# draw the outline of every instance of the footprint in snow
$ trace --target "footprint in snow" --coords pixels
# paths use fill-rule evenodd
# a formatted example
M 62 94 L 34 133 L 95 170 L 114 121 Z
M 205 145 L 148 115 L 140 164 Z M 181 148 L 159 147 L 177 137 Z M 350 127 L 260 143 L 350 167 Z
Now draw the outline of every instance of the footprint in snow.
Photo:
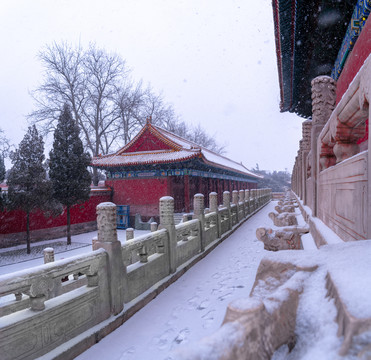
M 206 313 L 206 314 L 202 316 L 203 322 L 203 328 L 207 329 L 207 328 L 211 327 L 212 324 L 214 320 L 214 316 L 216 311 L 215 310 L 211 310 Z
M 242 285 L 236 285 L 238 286 L 232 286 L 228 288 L 230 289 L 240 289 L 245 287 Z
M 181 330 L 175 338 L 174 337 L 173 343 L 177 344 L 181 344 L 182 342 L 186 342 L 187 338 L 188 334 L 189 336 L 190 330 L 187 328 L 185 328 Z
M 223 291 L 224 287 L 225 286 L 218 283 L 218 285 L 217 283 L 218 287 L 212 289 L 211 294 L 219 293 Z
M 171 317 L 175 319 L 176 319 L 180 316 L 179 315 L 183 310 L 183 308 L 179 305 L 175 307 L 174 307 L 171 313 Z
M 128 348 L 124 350 L 124 351 L 121 355 L 119 359 L 122 360 L 129 358 L 129 357 L 135 353 L 135 348 L 136 347 L 132 346 Z
M 187 302 L 191 309 L 194 309 L 198 307 L 199 300 L 199 296 L 196 295 L 191 298 L 187 300 Z
M 206 300 L 203 301 L 198 305 L 197 310 L 203 310 L 207 308 L 209 306 L 210 302 L 207 298 Z
M 152 339 L 152 343 L 157 349 L 162 350 L 163 350 L 169 347 L 174 337 L 175 330 L 172 328 L 170 328 L 163 332 L 161 335 L 157 336 L 156 336 Z
M 219 273 L 216 273 L 212 275 L 212 278 L 214 279 L 218 279 L 223 275 Z
M 232 295 L 232 293 L 228 292 L 230 293 L 227 293 L 219 297 L 218 298 L 219 301 L 224 301 L 224 300 Z

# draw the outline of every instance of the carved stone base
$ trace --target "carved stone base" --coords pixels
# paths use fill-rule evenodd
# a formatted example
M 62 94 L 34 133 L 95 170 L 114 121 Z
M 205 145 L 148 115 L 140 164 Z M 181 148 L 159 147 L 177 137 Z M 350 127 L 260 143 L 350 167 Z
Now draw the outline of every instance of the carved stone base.
M 294 213 L 290 213 L 286 212 L 279 214 L 275 212 L 271 212 L 270 211 L 269 216 L 272 220 L 275 226 L 281 227 L 286 226 L 298 225 L 297 221 L 296 217 Z
M 287 212 L 292 213 L 296 212 L 295 211 L 295 206 L 293 205 L 287 205 L 280 207 L 282 206 L 277 205 L 276 207 L 275 205 L 275 210 L 279 213 Z
M 357 154 L 357 152 L 358 154 L 360 149 L 358 144 L 354 143 L 336 143 L 333 148 L 334 153 L 336 157 L 336 163 L 338 163 Z
M 264 243 L 264 249 L 269 251 L 290 250 L 298 250 L 302 249 L 301 237 L 299 232 L 291 231 L 273 231 L 272 229 L 262 228 L 257 228 L 256 233 L 257 239 Z

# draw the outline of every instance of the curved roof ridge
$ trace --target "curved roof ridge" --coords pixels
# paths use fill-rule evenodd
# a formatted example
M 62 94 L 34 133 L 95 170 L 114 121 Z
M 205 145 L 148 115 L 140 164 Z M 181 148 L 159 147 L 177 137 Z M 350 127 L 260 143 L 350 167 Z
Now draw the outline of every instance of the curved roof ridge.
M 152 125 L 155 127 L 160 131 L 164 131 L 179 139 L 188 143 L 192 146 L 192 144 L 199 148 L 203 151 L 209 152 L 214 155 L 218 157 L 222 158 L 244 168 L 245 172 L 246 171 L 253 176 L 255 176 L 259 177 L 259 175 L 255 174 L 249 170 L 240 161 L 240 163 L 225 156 L 212 150 L 208 149 L 207 148 L 192 141 L 184 138 L 166 129 L 156 126 Z M 216 165 L 222 165 L 209 159 L 208 159 L 204 156 L 203 156 L 205 160 Z M 228 168 L 228 165 L 223 167 Z M 235 169 L 231 169 L 235 171 L 237 170 Z

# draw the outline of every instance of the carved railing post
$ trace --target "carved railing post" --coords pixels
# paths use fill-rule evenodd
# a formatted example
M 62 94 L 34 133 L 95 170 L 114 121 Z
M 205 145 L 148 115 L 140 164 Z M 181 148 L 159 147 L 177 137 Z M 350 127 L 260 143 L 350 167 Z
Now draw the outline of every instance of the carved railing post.
M 116 204 L 109 202 L 98 204 L 97 209 L 97 217 L 98 239 L 95 245 L 97 249 L 101 248 L 105 249 L 108 254 L 108 272 L 111 303 L 111 312 L 115 315 L 119 313 L 123 310 L 125 290 L 127 287 L 127 283 L 126 268 L 124 267 L 121 250 L 121 244 L 118 240 L 117 236 L 116 219 Z
M 209 203 L 210 211 L 216 213 L 216 220 L 217 232 L 217 236 L 219 239 L 221 232 L 221 222 L 219 213 L 218 202 L 218 194 L 215 192 L 211 192 L 209 195 Z
M 167 248 L 169 256 L 169 267 L 170 273 L 175 273 L 176 269 L 176 249 L 177 243 L 175 226 L 174 219 L 174 199 L 168 195 L 164 197 L 160 198 L 159 208 L 160 214 L 160 222 L 159 229 L 166 229 L 168 233 L 168 241 Z
M 259 207 L 262 207 L 264 203 L 263 189 L 259 189 Z
M 330 76 L 319 76 L 312 80 L 311 84 L 312 86 L 312 115 L 311 142 L 311 164 L 312 192 L 312 198 L 311 200 L 313 216 L 318 216 L 318 180 L 320 161 L 320 154 L 318 154 L 317 147 L 318 137 L 324 126 L 330 117 L 333 110 L 334 110 L 336 101 L 336 83 Z M 331 148 L 328 148 L 327 152 L 321 153 L 321 158 L 326 158 L 329 160 L 321 160 L 322 164 L 326 162 L 328 166 L 334 156 Z
M 223 207 L 226 207 L 228 212 L 228 229 L 229 231 L 232 227 L 231 213 L 230 198 L 230 192 L 228 191 L 224 191 L 223 194 Z
M 43 250 L 44 260 L 44 264 L 52 262 L 54 262 L 54 249 L 49 247 L 44 249 Z
M 48 291 L 47 297 L 53 297 L 58 296 L 61 292 L 62 285 L 61 280 L 60 278 L 58 278 L 54 279 L 54 285 Z M 55 261 L 54 253 L 54 249 L 50 247 L 43 249 L 44 260 L 44 264 L 50 263 Z
M 202 253 L 205 249 L 205 225 L 204 204 L 204 195 L 202 194 L 195 194 L 194 199 L 194 213 L 193 218 L 196 219 L 200 220 L 200 229 L 201 227 L 200 235 L 201 241 L 200 248 Z
M 96 243 L 97 245 L 98 239 L 97 235 L 96 237 L 93 237 L 92 240 L 92 249 L 93 251 L 98 249 Z
M 126 231 L 126 240 L 128 241 L 134 239 L 134 229 L 132 228 L 127 228 Z
M 249 215 L 250 213 L 250 202 L 249 195 L 250 197 L 249 191 L 247 188 L 245 191 L 245 211 L 246 215 Z
M 28 294 L 30 298 L 30 309 L 34 311 L 40 311 L 45 309 L 45 301 L 48 299 L 50 291 L 54 288 L 53 279 L 46 277 L 43 278 L 39 278 L 34 281 L 29 290 Z
M 256 209 L 256 189 L 251 189 L 250 192 L 250 200 L 251 208 L 251 212 L 254 212 Z
M 307 120 L 302 123 L 302 134 L 303 138 L 302 147 L 302 163 L 303 173 L 302 173 L 304 189 L 303 194 L 303 201 L 305 205 L 311 204 L 309 199 L 311 199 L 310 194 L 308 194 L 307 181 L 310 176 L 310 174 L 308 174 L 308 166 L 312 166 L 308 164 L 308 156 L 310 152 L 311 142 L 311 134 L 312 122 L 311 120 Z
M 245 207 L 245 190 L 240 190 L 239 193 L 239 204 L 242 209 L 243 215 L 244 218 L 246 216 Z
M 150 224 L 150 228 L 151 232 L 153 232 L 157 231 L 158 226 L 156 225 L 158 225 L 157 222 L 153 222 Z
M 233 190 L 232 193 L 232 203 L 236 205 L 236 223 L 238 223 L 240 221 L 239 216 L 239 209 L 238 192 L 237 190 Z

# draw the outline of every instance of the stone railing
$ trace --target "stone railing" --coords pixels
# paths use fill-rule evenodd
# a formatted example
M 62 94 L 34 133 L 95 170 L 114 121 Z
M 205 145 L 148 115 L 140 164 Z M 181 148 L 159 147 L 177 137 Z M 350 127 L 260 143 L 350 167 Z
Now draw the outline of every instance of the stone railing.
M 106 319 L 111 315 L 107 266 L 108 258 L 107 253 L 102 250 L 98 250 L 89 254 L 73 257 L 0 277 L 0 296 L 5 298 L 0 307 L 2 315 L 0 319 L 0 347 L 1 359 L 34 359 L 46 353 Z M 74 288 L 70 283 L 78 283 L 79 279 L 77 277 L 85 279 L 83 286 Z M 70 275 L 74 275 L 74 280 L 64 283 L 60 280 Z M 66 291 L 66 287 L 70 287 L 71 291 Z
M 122 255 L 124 263 L 126 266 L 127 285 L 124 291 L 124 297 L 126 303 L 137 297 L 154 284 L 168 275 L 169 275 L 168 246 L 168 238 L 166 230 L 162 229 L 133 239 L 129 241 L 122 247 Z
M 325 76 L 320 76 L 312 80 L 312 103 L 313 115 L 312 120 L 306 120 L 303 124 L 303 136 L 293 170 L 292 181 L 292 189 L 301 201 L 303 205 L 309 207 L 311 216 L 319 219 L 345 241 L 363 240 L 371 238 L 371 224 L 370 220 L 371 206 L 371 154 L 370 150 L 371 144 L 367 122 L 370 118 L 371 110 L 370 104 L 371 98 L 371 56 L 370 54 L 337 104 L 336 103 L 336 83 L 332 78 Z M 314 229 L 313 233 L 318 246 L 323 244 L 322 238 L 315 236 L 320 230 Z
M 209 200 L 209 211 L 205 214 L 203 194 L 195 194 L 193 219 L 174 225 L 174 199 L 170 197 L 160 198 L 160 222 L 158 231 L 153 227 L 152 232 L 133 239 L 132 230 L 128 229 L 127 240 L 123 245 L 117 240 L 116 219 L 116 205 L 112 203 L 102 203 L 97 206 L 98 237 L 93 241 L 93 252 L 6 275 L 0 277 L 0 353 L 2 359 L 33 359 L 54 350 L 54 356 L 58 348 L 65 358 L 72 358 L 93 344 L 98 336 L 103 336 L 112 331 L 136 311 L 126 309 L 143 306 L 142 300 L 149 291 L 161 291 L 184 272 L 186 268 L 191 266 L 224 239 L 241 223 L 271 200 L 271 189 L 261 189 L 252 191 L 234 192 L 234 203 L 230 203 L 230 192 L 223 192 L 223 206 L 217 206 L 217 193 L 211 193 Z M 90 328 L 104 321 L 106 328 L 101 333 L 92 335 Z M 72 340 L 72 345 L 66 347 L 59 345 Z M 111 317 L 113 322 L 106 320 Z

